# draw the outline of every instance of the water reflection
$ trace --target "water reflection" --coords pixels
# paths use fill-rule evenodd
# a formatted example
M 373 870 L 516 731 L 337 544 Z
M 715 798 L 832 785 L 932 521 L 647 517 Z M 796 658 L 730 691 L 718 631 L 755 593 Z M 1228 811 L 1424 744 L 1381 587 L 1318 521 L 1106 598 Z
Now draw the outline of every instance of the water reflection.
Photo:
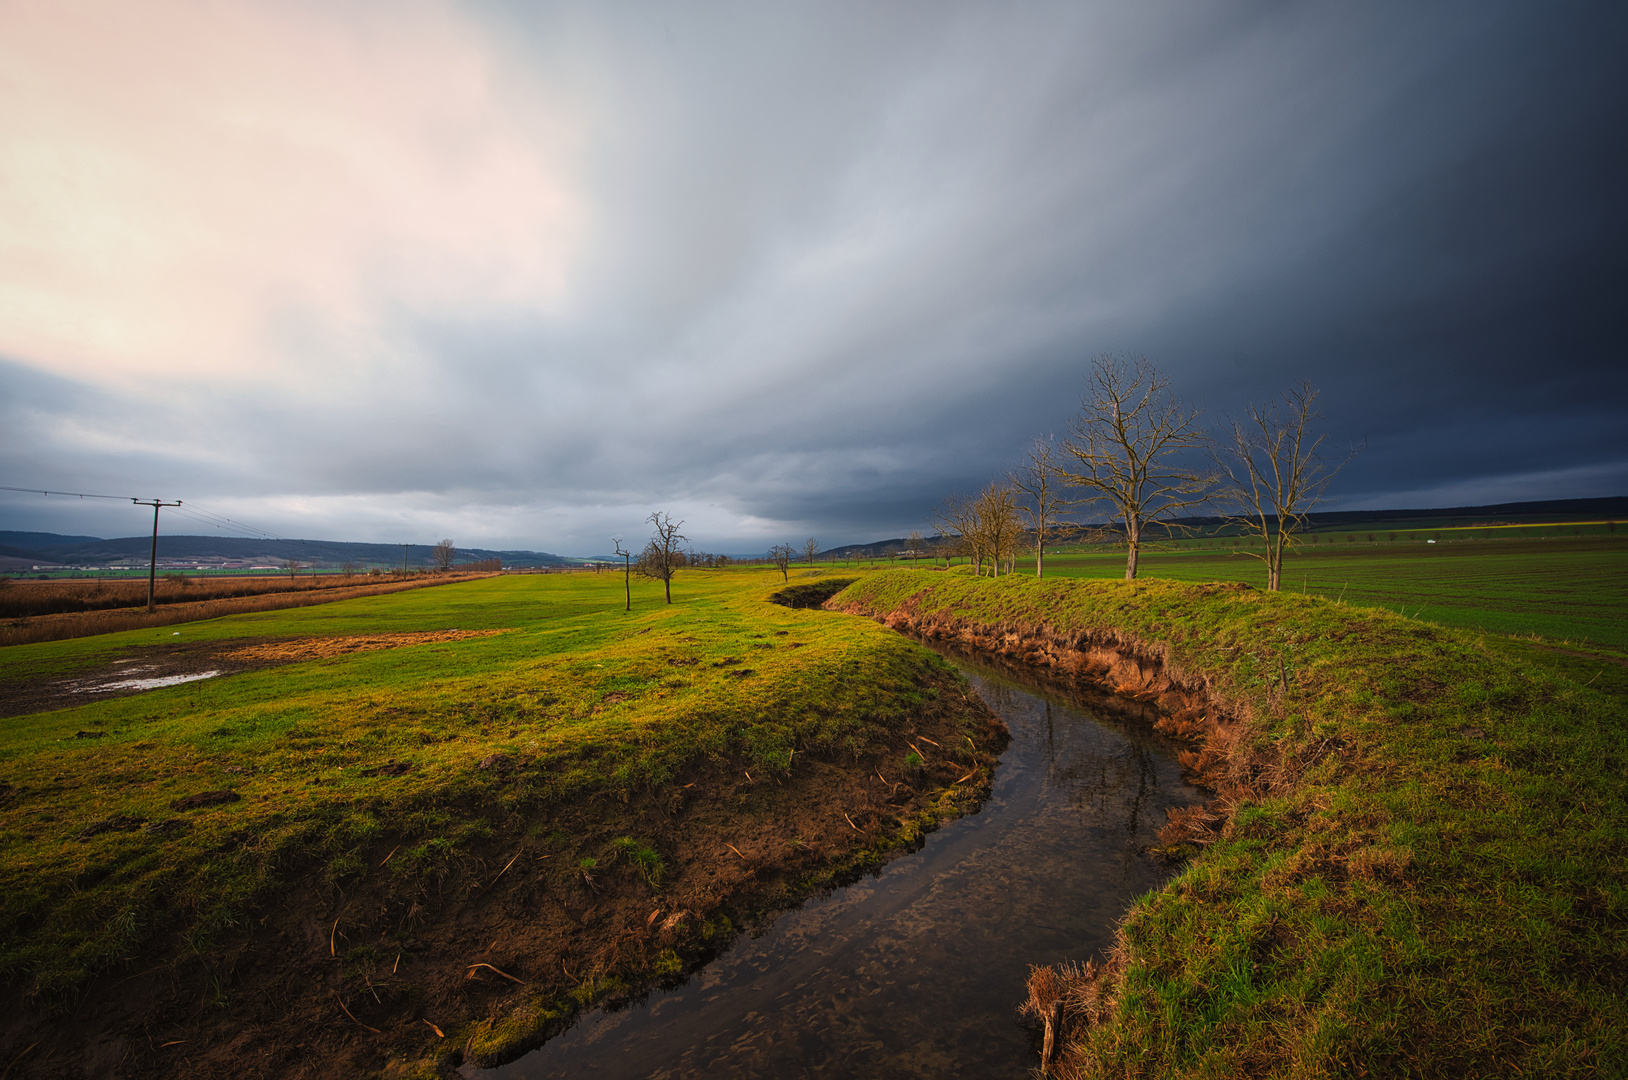
M 1135 896 L 1161 883 L 1167 870 L 1142 852 L 1154 840 L 1168 808 L 1202 801 L 1201 793 L 1182 782 L 1170 744 L 1138 724 L 1104 720 L 1016 673 L 996 671 L 963 654 L 952 656 L 1014 736 L 983 810 L 933 833 L 922 851 L 889 864 L 881 873 L 783 914 L 759 938 L 743 939 L 684 985 L 617 1012 L 594 1012 L 534 1053 L 498 1070 L 464 1070 L 469 1077 L 533 1080 L 557 1077 L 1022 1077 L 1037 1060 L 1016 1013 L 1030 964 L 1085 959 L 1109 944 L 1114 924 Z

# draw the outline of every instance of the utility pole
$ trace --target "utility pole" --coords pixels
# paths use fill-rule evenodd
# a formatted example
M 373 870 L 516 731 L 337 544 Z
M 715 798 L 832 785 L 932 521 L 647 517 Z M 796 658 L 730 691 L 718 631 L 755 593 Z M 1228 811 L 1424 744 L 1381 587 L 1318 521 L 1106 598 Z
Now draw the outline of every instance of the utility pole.
M 624 557 L 625 611 L 631 612 L 630 572 L 630 552 L 625 551 L 621 548 L 620 539 L 614 539 L 615 554 Z
M 156 557 L 156 545 L 159 511 L 160 507 L 182 505 L 181 501 L 168 502 L 160 500 L 143 500 L 131 498 L 132 503 L 139 505 L 151 505 L 154 510 L 152 541 L 150 555 L 149 586 L 146 610 L 150 613 L 155 611 Z
M 404 543 L 402 545 L 404 549 L 403 568 L 403 572 L 405 575 L 408 571 L 408 549 L 413 545 Z

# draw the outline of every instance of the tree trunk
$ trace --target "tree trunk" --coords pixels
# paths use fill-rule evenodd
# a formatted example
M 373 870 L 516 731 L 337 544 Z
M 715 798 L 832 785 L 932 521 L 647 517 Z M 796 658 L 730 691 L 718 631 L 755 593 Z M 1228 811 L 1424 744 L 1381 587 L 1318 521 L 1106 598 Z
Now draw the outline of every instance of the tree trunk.
M 1127 528 L 1128 551 L 1125 575 L 1125 580 L 1130 581 L 1135 579 L 1137 575 L 1140 541 L 1139 529 Z
M 1036 577 L 1038 581 L 1043 578 L 1043 567 L 1044 541 L 1043 536 L 1037 540 L 1036 555 Z
M 671 604 L 670 575 L 664 579 L 666 603 Z

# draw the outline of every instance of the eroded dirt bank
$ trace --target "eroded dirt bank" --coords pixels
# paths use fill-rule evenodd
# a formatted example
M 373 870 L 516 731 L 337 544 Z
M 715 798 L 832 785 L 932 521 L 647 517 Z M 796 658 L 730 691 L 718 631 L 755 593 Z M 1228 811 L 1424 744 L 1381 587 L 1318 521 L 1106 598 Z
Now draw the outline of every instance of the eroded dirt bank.
M 1160 839 L 1168 845 L 1205 839 L 1224 823 L 1226 814 L 1240 798 L 1259 797 L 1271 791 L 1274 763 L 1257 748 L 1246 750 L 1241 746 L 1248 706 L 1226 700 L 1207 677 L 1180 671 L 1170 663 L 1165 645 L 1120 631 L 1061 631 L 1047 623 L 990 623 L 976 617 L 921 610 L 909 602 L 886 609 L 861 600 L 837 598 L 826 603 L 828 609 L 868 617 L 901 632 L 931 640 L 954 641 L 1030 669 L 1045 672 L 1065 685 L 1082 700 L 1116 714 L 1138 717 L 1162 733 L 1192 741 L 1194 749 L 1180 755 L 1181 762 L 1193 775 L 1194 781 L 1217 791 L 1217 797 L 1205 810 L 1185 813 L 1172 822 Z M 1210 587 L 1217 591 L 1250 591 L 1248 586 L 1222 585 Z
M 332 868 L 310 868 L 257 920 L 219 935 L 231 944 L 198 952 L 179 941 L 168 958 L 108 973 L 62 1013 L 48 1017 L 13 999 L 4 1043 L 23 1050 L 11 1075 L 50 1077 L 277 1077 L 446 1076 L 463 1061 L 498 1064 L 536 1045 L 582 1004 L 618 998 L 685 973 L 759 916 L 907 850 L 938 822 L 977 807 L 1005 738 L 1004 728 L 976 698 L 946 684 L 933 707 L 907 729 L 875 732 L 870 746 L 839 759 L 795 753 L 789 772 L 769 776 L 737 761 L 698 761 L 669 785 L 622 800 L 611 794 L 520 818 L 490 807 L 491 836 L 458 845 L 400 841 L 387 830 L 358 854 L 366 872 L 335 879 Z M 492 755 L 480 767 L 518 782 L 532 765 L 527 759 Z M 907 775 L 898 764 L 914 752 L 923 764 Z

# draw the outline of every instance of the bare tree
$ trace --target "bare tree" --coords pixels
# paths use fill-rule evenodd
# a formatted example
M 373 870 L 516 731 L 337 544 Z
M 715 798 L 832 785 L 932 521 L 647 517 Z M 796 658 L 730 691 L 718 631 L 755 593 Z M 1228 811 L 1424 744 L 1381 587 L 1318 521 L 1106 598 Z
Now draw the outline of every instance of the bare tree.
M 815 559 L 820 550 L 816 539 L 811 537 L 804 542 L 800 552 L 812 568 L 815 563 Z
M 1006 481 L 996 480 L 988 484 L 973 503 L 974 513 L 974 543 L 978 553 L 981 573 L 981 556 L 986 554 L 990 558 L 992 575 L 998 578 L 1002 561 L 1007 562 L 1009 570 L 1014 559 L 1021 530 L 1018 514 L 1015 490 Z
M 795 548 L 788 544 L 780 544 L 771 548 L 768 553 L 770 559 L 783 575 L 783 582 L 789 581 L 789 564 L 796 554 Z
M 977 518 L 974 500 L 958 495 L 948 496 L 934 515 L 932 524 L 949 542 L 944 545 L 947 570 L 949 554 L 965 554 L 975 561 L 975 572 L 981 572 L 981 549 L 975 539 L 977 528 Z
M 303 569 L 303 565 L 296 559 L 290 558 L 285 561 L 285 568 L 290 577 L 291 581 L 295 580 L 299 570 Z
M 1203 448 L 1205 436 L 1199 422 L 1202 410 L 1190 409 L 1169 393 L 1169 380 L 1144 357 L 1131 362 L 1104 353 L 1095 360 L 1079 415 L 1071 421 L 1071 433 L 1062 446 L 1078 465 L 1065 473 L 1067 482 L 1085 490 L 1084 502 L 1106 502 L 1119 517 L 1127 547 L 1126 581 L 1135 579 L 1146 526 L 1175 518 L 1180 512 L 1202 503 L 1211 478 L 1184 463 L 1183 455 Z
M 449 538 L 444 538 L 432 548 L 432 560 L 436 570 L 442 573 L 450 570 L 456 557 L 456 548 L 453 540 Z
M 648 543 L 641 557 L 640 569 L 645 575 L 662 581 L 665 589 L 666 602 L 671 604 L 671 581 L 676 571 L 686 561 L 680 545 L 687 538 L 677 531 L 683 525 L 683 521 L 673 522 L 669 514 L 662 512 L 653 512 L 646 520 L 654 526 L 655 534 Z
M 909 535 L 906 541 L 905 553 L 914 566 L 925 551 L 923 536 L 919 530 L 913 530 Z
M 1243 419 L 1228 418 L 1228 428 L 1213 454 L 1223 486 L 1217 500 L 1229 521 L 1240 526 L 1245 536 L 1261 541 L 1262 551 L 1245 550 L 1266 563 L 1269 591 L 1279 591 L 1284 557 L 1306 522 L 1306 515 L 1320 502 L 1329 483 L 1362 447 L 1355 447 L 1331 469 L 1319 452 L 1328 435 L 1312 430 L 1322 417 L 1315 403 L 1319 393 L 1306 381 L 1263 407 L 1250 404 Z
M 1058 457 L 1056 445 L 1051 436 L 1038 436 L 1033 440 L 1024 463 L 1010 475 L 1011 485 L 1020 496 L 1017 507 L 1035 538 L 1036 578 L 1042 578 L 1044 569 L 1044 551 L 1048 536 L 1062 523 L 1062 517 L 1076 502 L 1064 495 L 1064 473 Z

